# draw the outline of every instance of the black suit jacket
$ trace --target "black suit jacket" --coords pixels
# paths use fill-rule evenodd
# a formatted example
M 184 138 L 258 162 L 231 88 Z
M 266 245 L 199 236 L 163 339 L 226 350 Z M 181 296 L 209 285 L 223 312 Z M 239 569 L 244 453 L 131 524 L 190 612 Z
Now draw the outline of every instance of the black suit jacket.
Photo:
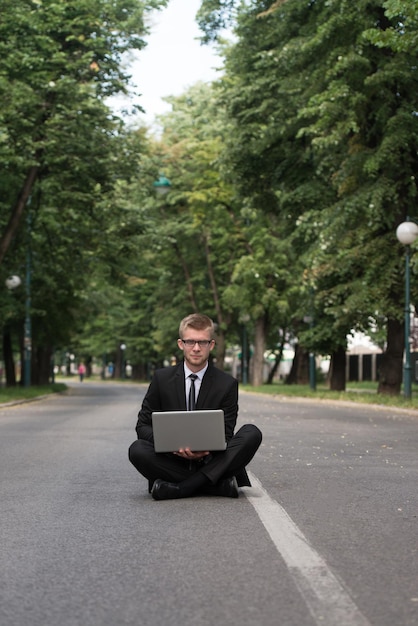
M 139 439 L 145 439 L 153 443 L 152 420 L 152 411 L 186 410 L 184 363 L 182 362 L 175 366 L 156 370 L 144 399 L 138 415 L 136 430 Z M 209 364 L 202 380 L 197 402 L 196 409 L 220 409 L 224 410 L 225 432 L 227 442 L 233 435 L 238 413 L 238 381 L 230 375 Z

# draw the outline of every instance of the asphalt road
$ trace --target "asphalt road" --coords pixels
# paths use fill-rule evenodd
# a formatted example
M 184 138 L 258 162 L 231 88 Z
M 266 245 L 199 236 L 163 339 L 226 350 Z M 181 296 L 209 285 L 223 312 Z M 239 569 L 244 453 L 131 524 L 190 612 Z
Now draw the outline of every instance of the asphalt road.
M 418 625 L 418 415 L 389 409 L 277 399 L 248 393 L 240 394 L 240 423 L 255 421 L 264 432 L 263 444 L 250 466 L 254 487 L 243 489 L 238 500 L 205 497 L 161 502 L 151 500 L 146 483 L 127 461 L 127 450 L 135 435 L 136 414 L 146 387 L 127 384 L 76 382 L 70 393 L 0 410 L 0 626 L 198 626 L 216 623 L 241 626 L 412 626 Z

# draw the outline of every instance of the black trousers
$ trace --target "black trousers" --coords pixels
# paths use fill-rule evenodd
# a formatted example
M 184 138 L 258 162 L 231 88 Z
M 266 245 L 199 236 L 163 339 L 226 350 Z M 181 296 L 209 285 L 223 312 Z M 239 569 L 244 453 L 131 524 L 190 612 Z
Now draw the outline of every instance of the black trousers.
M 146 440 L 139 439 L 132 444 L 129 449 L 129 459 L 141 475 L 147 478 L 151 487 L 156 478 L 171 482 L 178 483 L 189 477 L 193 473 L 200 471 L 214 484 L 225 478 L 236 476 L 239 486 L 251 485 L 245 470 L 246 465 L 250 462 L 261 443 L 262 434 L 258 427 L 252 424 L 248 424 L 241 427 L 228 442 L 226 450 L 212 453 L 199 462 L 189 461 L 170 453 L 155 453 L 153 444 Z

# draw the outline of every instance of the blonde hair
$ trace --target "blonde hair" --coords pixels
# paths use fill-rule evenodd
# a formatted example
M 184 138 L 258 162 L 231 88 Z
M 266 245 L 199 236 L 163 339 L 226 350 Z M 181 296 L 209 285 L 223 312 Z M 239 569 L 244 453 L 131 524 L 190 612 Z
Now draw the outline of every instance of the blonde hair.
M 215 327 L 214 323 L 211 318 L 203 314 L 194 313 L 187 316 L 181 320 L 179 327 L 179 336 L 181 339 L 183 335 L 187 328 L 192 328 L 199 331 L 206 330 L 210 331 L 211 338 L 214 338 Z

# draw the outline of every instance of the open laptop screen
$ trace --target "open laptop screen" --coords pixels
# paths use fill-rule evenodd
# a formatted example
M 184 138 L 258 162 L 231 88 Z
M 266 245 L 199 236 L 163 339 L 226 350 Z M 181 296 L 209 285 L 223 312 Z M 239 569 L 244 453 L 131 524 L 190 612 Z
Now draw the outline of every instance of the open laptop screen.
M 189 448 L 193 451 L 211 451 L 226 450 L 224 415 L 223 409 L 211 410 L 152 412 L 152 420 L 155 452 L 173 452 L 182 449 Z

